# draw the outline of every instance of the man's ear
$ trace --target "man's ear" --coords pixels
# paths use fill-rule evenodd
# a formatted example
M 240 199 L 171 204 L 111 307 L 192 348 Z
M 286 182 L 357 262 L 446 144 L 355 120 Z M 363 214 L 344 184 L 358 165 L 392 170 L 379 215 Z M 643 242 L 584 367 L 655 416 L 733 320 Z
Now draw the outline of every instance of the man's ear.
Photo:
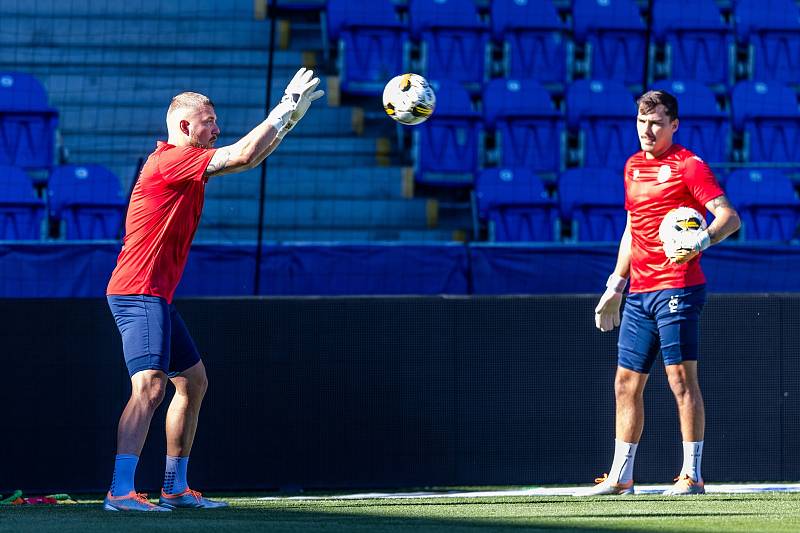
M 188 136 L 189 134 L 189 122 L 185 120 L 181 120 L 179 126 L 181 130 L 184 134 Z
M 677 131 L 677 130 L 679 126 L 679 118 L 678 120 L 677 118 L 672 121 L 672 128 L 673 132 Z

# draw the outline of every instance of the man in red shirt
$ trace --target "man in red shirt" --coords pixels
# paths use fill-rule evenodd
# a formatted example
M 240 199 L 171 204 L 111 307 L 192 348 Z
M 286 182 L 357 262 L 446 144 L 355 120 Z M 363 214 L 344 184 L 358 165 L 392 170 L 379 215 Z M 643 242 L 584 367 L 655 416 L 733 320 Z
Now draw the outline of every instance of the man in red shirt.
M 684 462 L 676 483 L 664 493 L 670 495 L 703 494 L 704 485 L 700 470 L 705 420 L 703 401 L 698 381 L 699 319 L 705 300 L 705 278 L 700 266 L 700 252 L 723 240 L 739 228 L 739 219 L 706 163 L 691 151 L 672 142 L 679 125 L 677 99 L 665 91 L 649 91 L 638 99 L 637 129 L 642 149 L 627 160 L 624 173 L 627 222 L 620 244 L 616 267 L 606 283 L 607 288 L 595 310 L 596 326 L 602 331 L 610 331 L 619 325 L 618 366 L 615 381 L 616 413 L 615 454 L 611 469 L 593 488 L 579 495 L 631 494 L 634 490 L 633 464 L 644 423 L 643 392 L 651 366 L 661 350 L 669 383 L 677 403 L 683 440 Z M 681 206 L 692 207 L 705 216 L 707 208 L 715 218 L 706 230 L 688 236 L 675 248 L 663 246 L 659 238 L 659 227 L 666 213 Z M 619 308 L 629 276 L 630 288 L 620 327 Z
M 263 122 L 233 145 L 214 150 L 213 146 L 220 133 L 213 103 L 202 94 L 187 92 L 174 97 L 167 113 L 168 141 L 159 142 L 143 167 L 132 193 L 126 221 L 126 233 L 121 251 L 107 288 L 107 299 L 122 337 L 124 354 L 132 385 L 131 396 L 120 418 L 113 481 L 103 507 L 111 511 L 168 511 L 177 507 L 206 508 L 222 507 L 228 504 L 210 500 L 188 487 L 186 473 L 201 404 L 207 388 L 206 372 L 197 349 L 171 299 L 184 270 L 192 240 L 197 229 L 203 207 L 205 186 L 210 177 L 247 170 L 258 166 L 280 143 L 284 136 L 304 115 L 312 102 L 325 93 L 315 90 L 320 80 L 309 70 L 301 68 L 290 82 L 281 101 Z M 158 506 L 134 490 L 134 474 L 153 414 L 164 398 L 167 381 L 172 381 L 176 390 L 168 409 L 166 424 L 167 452 L 164 484 Z

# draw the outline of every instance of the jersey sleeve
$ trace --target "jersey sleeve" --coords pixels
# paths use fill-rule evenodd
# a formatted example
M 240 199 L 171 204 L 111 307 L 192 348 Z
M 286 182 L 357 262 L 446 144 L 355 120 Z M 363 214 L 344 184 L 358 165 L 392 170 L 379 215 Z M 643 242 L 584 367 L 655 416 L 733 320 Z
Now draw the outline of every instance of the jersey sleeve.
M 683 180 L 693 196 L 700 204 L 704 205 L 710 201 L 724 194 L 724 193 L 712 171 L 706 163 L 697 156 L 692 156 L 684 160 Z
M 625 195 L 624 200 L 624 207 L 626 211 L 630 211 L 630 206 L 628 196 L 628 185 L 629 175 L 631 171 L 631 160 L 630 158 L 626 161 L 623 172 L 624 192 Z
M 161 154 L 158 164 L 162 178 L 169 184 L 178 184 L 187 181 L 208 181 L 204 174 L 206 169 L 216 150 L 189 146 L 182 147 L 176 147 Z

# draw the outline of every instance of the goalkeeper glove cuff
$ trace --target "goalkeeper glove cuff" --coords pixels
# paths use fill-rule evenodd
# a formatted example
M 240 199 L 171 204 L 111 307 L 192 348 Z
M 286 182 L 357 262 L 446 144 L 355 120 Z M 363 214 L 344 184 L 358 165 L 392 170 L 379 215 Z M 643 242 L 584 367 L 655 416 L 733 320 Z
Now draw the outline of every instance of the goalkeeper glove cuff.
M 698 240 L 695 249 L 699 252 L 701 252 L 708 248 L 711 244 L 709 234 L 707 230 L 703 230 L 698 236 Z
M 627 285 L 628 279 L 613 273 L 609 277 L 605 286 L 609 289 L 613 289 L 614 292 L 618 293 L 622 293 Z

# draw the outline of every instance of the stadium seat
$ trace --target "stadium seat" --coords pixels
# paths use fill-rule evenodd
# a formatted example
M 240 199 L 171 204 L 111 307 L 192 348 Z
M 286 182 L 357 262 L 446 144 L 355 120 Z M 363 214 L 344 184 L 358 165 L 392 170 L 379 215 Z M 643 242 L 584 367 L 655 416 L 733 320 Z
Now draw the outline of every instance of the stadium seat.
M 487 222 L 490 241 L 552 241 L 557 239 L 558 211 L 556 204 L 548 195 L 541 179 L 528 169 L 491 168 L 480 171 L 475 186 L 476 206 L 480 219 Z
M 512 168 L 528 168 L 536 172 L 558 172 L 562 169 L 565 143 L 565 127 L 561 112 L 555 108 L 546 90 L 535 80 L 496 79 L 488 83 L 483 92 L 484 116 L 487 126 L 497 128 L 497 141 L 500 153 L 500 166 Z
M 706 85 L 693 81 L 660 81 L 653 84 L 652 88 L 666 91 L 678 98 L 679 122 L 679 128 L 674 137 L 674 141 L 686 147 L 708 162 L 724 162 L 728 160 L 731 144 L 731 135 L 730 120 L 728 114 L 720 108 L 713 93 Z
M 451 80 L 460 82 L 473 92 L 479 91 L 487 76 L 486 66 L 489 54 L 489 29 L 478 17 L 476 6 L 472 0 L 410 0 L 409 5 L 410 26 L 413 38 L 421 40 L 421 48 L 423 74 L 430 79 Z
M 686 3 L 679 0 L 654 0 L 652 14 L 653 22 L 652 29 L 656 42 L 665 46 L 667 72 L 666 77 L 674 79 L 688 79 L 707 84 L 731 85 L 735 50 L 732 30 L 724 23 L 719 9 L 714 0 L 696 0 L 692 2 L 691 9 L 686 9 Z
M 794 84 L 800 83 L 800 12 L 794 0 L 737 0 L 734 4 L 734 17 L 737 36 L 740 42 L 747 43 L 750 53 L 748 72 L 751 79 L 769 81 L 774 80 Z
M 800 162 L 800 152 L 797 148 L 800 144 L 800 110 L 795 92 L 788 87 L 776 82 L 740 82 L 733 88 L 732 99 L 733 127 L 745 134 L 744 156 L 747 162 Z
M 54 144 L 58 113 L 48 105 L 47 95 L 44 88 L 33 76 L 18 72 L 0 72 L 0 164 L 16 166 L 28 170 L 49 169 L 53 164 Z
M 646 29 L 636 4 L 633 0 L 575 0 L 573 4 L 573 30 L 576 41 L 586 44 L 587 58 L 589 68 L 587 75 L 596 79 L 612 79 L 628 84 L 642 84 L 645 77 Z
M 616 172 L 603 168 L 585 168 L 569 169 L 561 175 L 558 182 L 558 195 L 562 220 L 571 222 L 572 238 L 577 241 L 619 241 L 624 231 L 627 217 L 624 207 L 624 180 L 622 170 Z
M 741 234 L 745 240 L 787 241 L 797 237 L 798 225 L 800 221 L 800 203 L 789 178 L 777 169 L 741 169 L 731 173 L 726 180 L 726 193 L 740 215 L 742 222 Z
M 21 168 L 0 164 L 0 240 L 39 240 L 41 236 L 42 225 L 45 215 L 45 205 L 43 201 L 35 197 L 31 180 Z
M 414 127 L 414 152 L 416 156 L 416 178 L 419 182 L 445 186 L 472 184 L 479 165 L 479 149 L 483 132 L 483 126 L 479 112 L 473 110 L 468 93 L 460 84 L 450 81 L 434 81 L 430 81 L 437 95 L 436 118 Z
M 64 238 L 71 240 L 100 239 L 119 239 L 126 202 L 121 190 L 119 178 L 100 165 L 65 165 L 54 168 L 48 184 L 50 219 L 64 222 L 65 229 Z
M 393 3 L 389 0 L 374 0 L 358 3 L 347 0 L 327 0 L 327 14 L 329 37 L 338 41 L 338 70 L 340 74 L 342 91 L 348 93 L 373 95 L 380 94 L 386 82 L 394 76 L 407 70 L 404 66 L 404 45 L 408 40 L 407 26 L 398 19 Z
M 640 149 L 636 129 L 636 110 L 634 100 L 630 92 L 619 82 L 594 80 L 579 80 L 571 84 L 567 90 L 566 101 L 567 125 L 573 131 L 579 133 L 581 146 L 579 160 L 581 166 L 617 168 L 621 171 L 627 158 Z
M 533 78 L 543 83 L 564 84 L 567 78 L 568 64 L 567 41 L 563 32 L 564 26 L 550 0 L 494 0 L 491 4 L 491 18 L 493 38 L 503 44 L 504 70 L 506 76 L 512 78 Z

